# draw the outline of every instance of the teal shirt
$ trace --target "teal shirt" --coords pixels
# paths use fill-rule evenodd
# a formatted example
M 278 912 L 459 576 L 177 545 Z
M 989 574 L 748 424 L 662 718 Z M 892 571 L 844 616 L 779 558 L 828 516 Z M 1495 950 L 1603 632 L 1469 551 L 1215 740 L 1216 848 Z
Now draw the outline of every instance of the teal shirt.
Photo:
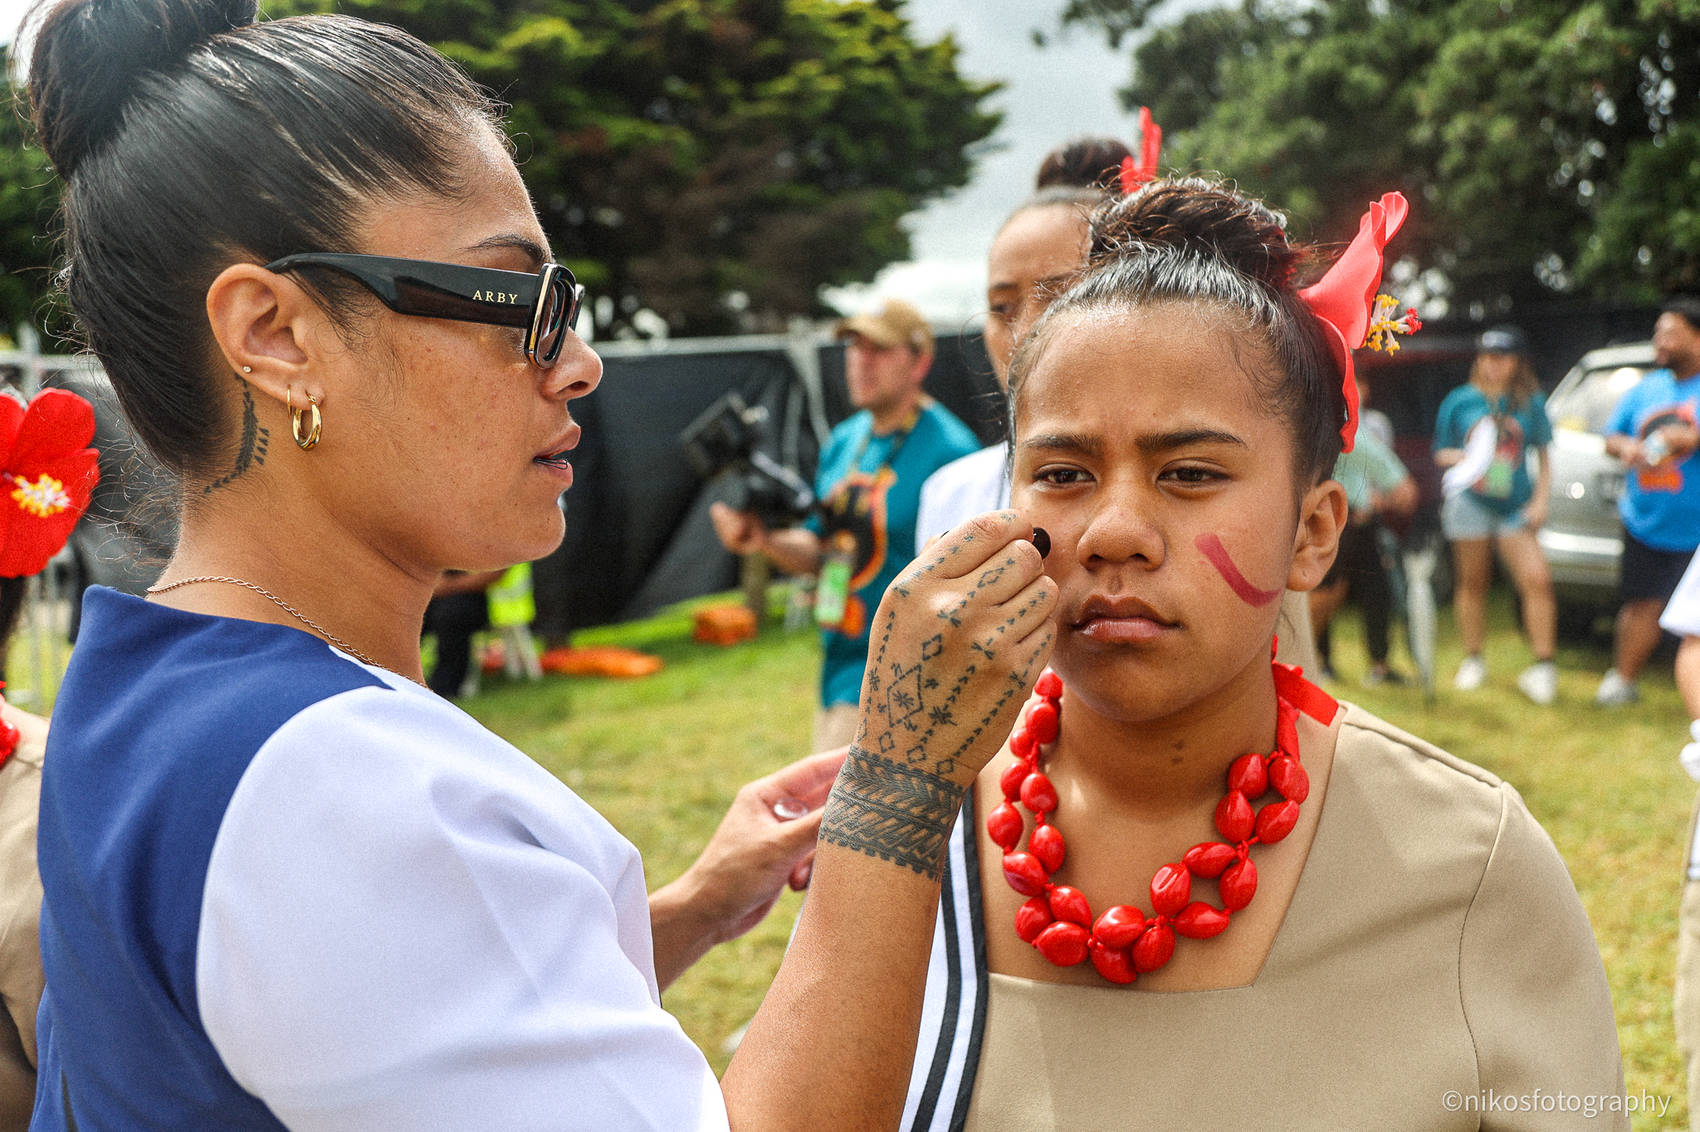
M 1352 452 L 1344 452 L 1338 457 L 1332 476 L 1345 488 L 1349 509 L 1352 513 L 1369 512 L 1372 494 L 1386 494 L 1407 478 L 1409 472 L 1393 451 L 1375 434 L 1360 430 L 1357 434 Z
M 912 560 L 921 487 L 932 471 L 981 447 L 974 433 L 945 407 L 933 401 L 919 413 L 913 429 L 882 436 L 874 433 L 872 413 L 861 411 L 835 427 L 820 458 L 815 485 L 817 496 L 828 505 L 848 489 L 856 495 L 843 520 L 857 536 L 857 554 L 850 585 L 851 620 L 856 633 L 823 630 L 822 705 L 858 702 L 868 650 L 870 621 L 892 579 Z M 832 526 L 815 519 L 808 526 L 819 535 Z
M 1440 405 L 1433 441 L 1434 450 L 1464 448 L 1471 429 L 1485 417 L 1493 416 L 1498 426 L 1498 450 L 1487 474 L 1469 489 L 1479 503 L 1500 515 L 1509 516 L 1522 509 L 1533 496 L 1533 484 L 1527 469 L 1529 450 L 1546 446 L 1553 439 L 1542 394 L 1533 393 L 1521 407 L 1512 411 L 1506 398 L 1498 398 L 1493 404 L 1481 390 L 1468 383 L 1452 390 Z

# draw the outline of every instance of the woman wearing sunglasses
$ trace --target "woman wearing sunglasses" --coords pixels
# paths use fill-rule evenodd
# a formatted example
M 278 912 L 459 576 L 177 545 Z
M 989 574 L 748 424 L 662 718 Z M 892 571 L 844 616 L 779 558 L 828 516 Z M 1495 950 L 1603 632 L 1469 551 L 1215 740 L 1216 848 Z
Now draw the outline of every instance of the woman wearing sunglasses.
M 1008 511 L 965 525 L 901 577 L 875 617 L 876 689 L 864 699 L 859 744 L 746 785 L 703 855 L 682 878 L 648 895 L 637 850 L 536 764 L 419 685 L 419 621 L 439 575 L 535 559 L 556 546 L 578 432 L 569 405 L 598 384 L 601 363 L 570 329 L 583 293 L 550 254 L 490 102 L 453 65 L 399 30 L 331 15 L 255 23 L 252 0 L 66 0 L 37 16 L 29 91 L 43 144 L 65 182 L 68 296 L 137 433 L 182 480 L 182 541 L 148 601 L 94 589 L 57 706 L 41 802 L 43 996 L 37 1129 L 844 1128 L 895 1124 L 914 1041 L 944 838 L 966 786 L 1007 731 L 1048 655 L 1054 594 L 1037 551 Z M 723 1083 L 661 1006 L 660 989 L 705 951 L 755 924 L 813 853 L 811 898 L 786 961 Z

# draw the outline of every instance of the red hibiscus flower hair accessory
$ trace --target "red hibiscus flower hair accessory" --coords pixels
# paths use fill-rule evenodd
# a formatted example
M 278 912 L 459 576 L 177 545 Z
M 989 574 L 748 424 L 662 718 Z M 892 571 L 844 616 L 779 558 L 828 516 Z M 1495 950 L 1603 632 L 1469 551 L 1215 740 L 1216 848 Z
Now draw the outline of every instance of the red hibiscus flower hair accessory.
M 12 396 L 0 395 L 0 577 L 26 577 L 40 572 L 63 545 L 86 508 L 99 477 L 96 450 L 89 446 L 96 428 L 92 407 L 85 399 L 67 390 L 44 389 L 27 406 Z
M 1414 309 L 1395 320 L 1390 315 L 1397 304 L 1388 296 L 1376 297 L 1383 266 L 1383 251 L 1388 241 L 1397 233 L 1408 212 L 1408 203 L 1401 193 L 1385 193 L 1362 217 L 1359 230 L 1346 251 L 1317 283 L 1300 291 L 1300 296 L 1325 327 L 1330 349 L 1342 372 L 1347 415 L 1341 429 L 1344 451 L 1352 451 L 1358 420 L 1358 397 L 1354 377 L 1353 350 L 1364 345 L 1394 353 L 1398 347 L 1394 333 L 1414 333 L 1421 325 Z
M 1141 106 L 1139 113 L 1140 137 L 1140 154 L 1137 161 L 1131 154 L 1123 158 L 1120 169 L 1120 187 L 1122 196 L 1129 195 L 1156 178 L 1162 138 L 1162 130 L 1154 121 L 1148 107 Z

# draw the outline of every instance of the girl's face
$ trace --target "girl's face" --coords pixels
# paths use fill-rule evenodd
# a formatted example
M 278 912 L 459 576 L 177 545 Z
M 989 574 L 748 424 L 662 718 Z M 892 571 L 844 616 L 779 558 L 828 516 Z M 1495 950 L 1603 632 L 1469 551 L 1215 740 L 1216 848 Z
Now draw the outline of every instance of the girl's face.
M 1210 316 L 1176 303 L 1130 310 L 1074 312 L 1052 325 L 1048 342 L 1020 387 L 1016 409 L 1014 503 L 1053 539 L 1046 570 L 1060 586 L 1059 631 L 1052 662 L 1069 689 L 1105 717 L 1134 721 L 1165 718 L 1215 695 L 1240 691 L 1268 678 L 1271 640 L 1283 591 L 1314 587 L 1333 558 L 1335 531 L 1345 515 L 1343 493 L 1331 480 L 1296 497 L 1290 426 L 1266 412 L 1248 369 L 1270 365 L 1261 346 L 1223 331 Z
M 357 534 L 403 568 L 426 574 L 446 568 L 486 569 L 541 557 L 558 545 L 564 528 L 558 499 L 572 481 L 572 469 L 563 460 L 542 459 L 575 447 L 580 435 L 568 403 L 596 388 L 602 362 L 571 332 L 553 368 L 540 369 L 525 357 L 519 329 L 396 314 L 374 303 L 370 332 L 344 351 L 329 350 L 323 454 L 342 444 L 337 470 L 348 502 L 335 513 L 356 516 Z M 426 195 L 380 204 L 363 226 L 359 249 L 364 252 L 534 273 L 548 256 L 547 243 L 517 170 L 493 131 L 483 128 L 468 140 L 468 192 L 453 199 Z
M 1083 264 L 1088 244 L 1088 225 L 1078 205 L 1060 204 L 1025 209 L 1013 215 L 996 237 L 989 252 L 987 298 L 989 315 L 983 337 L 998 381 L 1007 388 L 1009 363 L 1017 344 L 1058 293 L 1060 284 Z
M 1516 354 L 1494 352 L 1478 354 L 1477 371 L 1479 383 L 1485 391 L 1491 395 L 1503 394 L 1510 388 L 1519 366 L 1519 358 Z

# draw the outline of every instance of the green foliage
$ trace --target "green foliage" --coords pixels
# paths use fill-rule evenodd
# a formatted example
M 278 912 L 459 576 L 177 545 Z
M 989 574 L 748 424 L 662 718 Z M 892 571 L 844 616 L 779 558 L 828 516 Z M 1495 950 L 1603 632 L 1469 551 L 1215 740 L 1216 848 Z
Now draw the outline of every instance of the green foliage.
M 1573 290 L 1618 299 L 1650 299 L 1665 291 L 1700 286 L 1700 212 L 1691 204 L 1700 180 L 1700 7 L 1696 0 L 1320 0 L 1247 0 L 1239 5 L 1192 12 L 1152 33 L 1135 51 L 1126 100 L 1150 105 L 1167 132 L 1165 162 L 1220 171 L 1286 207 L 1302 230 L 1330 240 L 1348 237 L 1365 202 L 1391 188 L 1401 188 L 1416 206 L 1397 250 L 1448 277 L 1457 303 L 1485 305 Z M 1069 12 L 1116 40 L 1150 15 L 1151 0 L 1076 0 Z
M 343 0 L 283 0 L 270 14 L 331 9 L 403 26 L 461 63 L 510 106 L 508 129 L 556 253 L 592 291 L 599 331 L 619 331 L 643 307 L 663 315 L 675 333 L 696 334 L 781 326 L 789 316 L 819 312 L 820 287 L 861 281 L 909 252 L 901 218 L 922 204 L 966 183 L 978 148 L 1000 121 L 983 103 L 999 87 L 960 76 L 954 41 L 918 42 L 898 0 Z
M 13 100 L 0 93 L 0 335 L 10 336 L 26 321 L 39 327 L 58 320 L 53 317 L 56 309 L 49 301 L 53 254 L 52 221 L 58 205 L 59 183 L 44 154 L 28 140 L 27 111 L 21 99 Z M 0 43 L 0 74 L 8 73 L 9 53 L 7 46 Z

